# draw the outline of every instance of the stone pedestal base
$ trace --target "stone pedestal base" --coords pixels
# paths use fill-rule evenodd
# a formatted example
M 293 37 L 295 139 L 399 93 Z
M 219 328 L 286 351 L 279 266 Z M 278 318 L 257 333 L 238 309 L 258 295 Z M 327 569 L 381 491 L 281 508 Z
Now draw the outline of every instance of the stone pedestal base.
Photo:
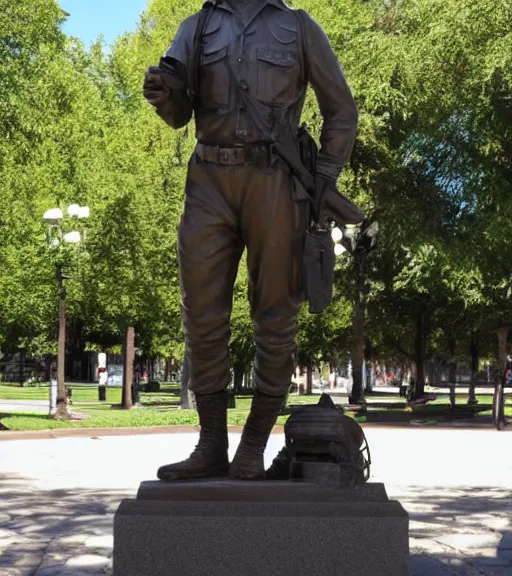
M 220 480 L 179 483 L 147 482 L 141 484 L 136 500 L 123 500 L 116 514 L 114 525 L 114 576 L 408 576 L 408 515 L 398 502 L 389 500 L 382 484 L 367 484 L 355 489 L 339 489 L 306 483 L 284 482 L 245 482 Z

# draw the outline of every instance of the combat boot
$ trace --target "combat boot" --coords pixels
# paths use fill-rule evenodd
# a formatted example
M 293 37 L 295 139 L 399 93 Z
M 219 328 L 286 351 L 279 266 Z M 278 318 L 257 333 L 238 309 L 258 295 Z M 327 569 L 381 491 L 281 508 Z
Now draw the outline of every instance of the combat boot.
M 200 437 L 197 445 L 189 458 L 183 461 L 163 466 L 158 470 L 157 475 L 160 480 L 171 481 L 208 477 L 220 477 L 227 476 L 229 468 L 227 422 L 227 393 L 224 391 L 220 393 L 209 395 L 202 395 L 196 394 L 196 407 L 198 412 L 200 424 Z
M 247 480 L 261 479 L 265 477 L 264 460 L 263 456 L 268 439 L 284 401 L 285 396 L 269 396 L 256 391 L 251 406 L 251 410 L 243 431 L 242 437 L 229 471 L 229 477 Z

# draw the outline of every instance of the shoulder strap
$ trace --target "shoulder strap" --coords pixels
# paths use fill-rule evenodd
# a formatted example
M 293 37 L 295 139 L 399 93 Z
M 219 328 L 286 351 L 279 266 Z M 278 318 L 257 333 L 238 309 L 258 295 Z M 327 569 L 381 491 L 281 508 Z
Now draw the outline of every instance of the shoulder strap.
M 304 69 L 304 76 L 307 81 L 309 73 L 306 54 L 305 39 L 305 11 L 301 9 L 294 10 L 296 16 L 299 28 L 301 41 L 302 53 L 302 58 Z
M 201 50 L 202 38 L 211 16 L 214 10 L 223 0 L 214 0 L 209 3 L 204 5 L 199 15 L 194 37 L 192 54 L 189 63 L 188 74 L 187 93 L 195 110 L 196 98 L 197 100 L 198 77 L 201 55 Z

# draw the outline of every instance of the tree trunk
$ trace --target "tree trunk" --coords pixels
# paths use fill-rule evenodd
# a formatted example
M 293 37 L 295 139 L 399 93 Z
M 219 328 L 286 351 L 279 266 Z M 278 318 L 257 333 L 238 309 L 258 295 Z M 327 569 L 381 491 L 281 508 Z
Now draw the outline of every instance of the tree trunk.
M 149 378 L 151 382 L 155 381 L 155 358 L 153 357 L 151 357 L 150 362 L 150 369 Z
M 244 372 L 243 368 L 235 364 L 233 367 L 233 391 L 235 395 L 241 394 L 244 378 Z
M 308 365 L 306 372 L 306 389 L 305 393 L 306 395 L 310 395 L 312 394 L 313 382 L 313 368 L 309 366 Z
M 364 365 L 365 383 L 364 392 L 367 393 L 372 393 L 373 387 L 372 376 L 372 372 L 369 361 L 365 358 Z
M 506 375 L 507 363 L 507 343 L 509 328 L 507 327 L 503 327 L 498 329 L 497 333 L 498 339 L 498 356 L 500 377 L 504 377 Z
M 356 259 L 354 263 L 354 267 L 356 278 L 356 291 L 354 305 L 353 328 L 351 354 L 352 370 L 352 378 L 353 380 L 352 391 L 349 398 L 349 403 L 357 403 L 362 401 L 364 397 L 363 386 L 363 379 L 362 375 L 364 356 L 364 320 L 365 314 L 363 296 L 363 279 L 362 263 Z
M 471 342 L 470 346 L 471 364 L 471 371 L 469 393 L 468 404 L 477 404 L 478 402 L 475 395 L 476 373 L 478 372 L 479 362 L 479 353 L 476 338 L 475 332 L 472 332 Z
M 188 349 L 185 349 L 185 354 L 181 374 L 180 397 L 181 405 L 181 409 L 194 409 L 195 405 L 193 393 L 189 389 L 190 369 Z
M 49 382 L 52 380 L 52 365 L 53 361 L 52 357 L 48 355 L 48 356 L 45 357 L 45 380 Z
M 169 382 L 170 376 L 170 363 L 169 359 L 165 359 L 164 379 L 165 382 Z
M 456 370 L 457 364 L 455 355 L 456 343 L 454 340 L 450 340 L 449 345 L 449 355 L 450 355 L 449 359 L 448 374 L 449 384 L 451 385 L 456 383 Z
M 19 349 L 19 363 L 18 367 L 19 369 L 18 376 L 18 380 L 21 388 L 24 386 L 24 379 L 23 375 L 24 371 L 24 351 L 23 349 Z
M 134 367 L 135 345 L 135 331 L 134 327 L 128 327 L 126 331 L 124 349 L 123 383 L 122 398 L 122 408 L 127 410 L 131 409 L 133 405 L 132 398 L 132 391 Z
M 416 324 L 415 347 L 415 358 L 416 372 L 412 399 L 418 399 L 424 395 L 425 379 L 425 364 L 426 342 L 427 338 L 426 329 L 426 312 L 423 308 L 418 311 Z
M 455 340 L 450 340 L 449 345 L 449 352 L 450 356 L 449 361 L 449 377 L 448 375 L 450 390 L 450 405 L 452 410 L 455 409 L 456 399 L 456 372 L 457 364 L 455 355 L 456 345 Z
M 56 411 L 53 417 L 61 419 L 69 419 L 70 416 L 67 410 L 67 400 L 65 386 L 65 359 L 66 337 L 66 291 L 63 282 L 62 267 L 57 267 L 57 277 L 59 284 L 59 323 L 58 342 L 57 365 L 57 396 Z

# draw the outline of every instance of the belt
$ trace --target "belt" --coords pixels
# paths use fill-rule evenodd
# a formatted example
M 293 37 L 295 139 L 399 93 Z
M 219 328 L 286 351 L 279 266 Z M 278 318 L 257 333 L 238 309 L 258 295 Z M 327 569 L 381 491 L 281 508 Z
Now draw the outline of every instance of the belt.
M 273 162 L 274 156 L 274 152 L 272 144 L 256 144 L 258 145 L 243 144 L 231 146 L 211 145 L 199 142 L 196 147 L 196 152 L 201 160 L 208 163 L 218 164 L 232 166 L 251 165 L 261 167 L 269 167 Z

